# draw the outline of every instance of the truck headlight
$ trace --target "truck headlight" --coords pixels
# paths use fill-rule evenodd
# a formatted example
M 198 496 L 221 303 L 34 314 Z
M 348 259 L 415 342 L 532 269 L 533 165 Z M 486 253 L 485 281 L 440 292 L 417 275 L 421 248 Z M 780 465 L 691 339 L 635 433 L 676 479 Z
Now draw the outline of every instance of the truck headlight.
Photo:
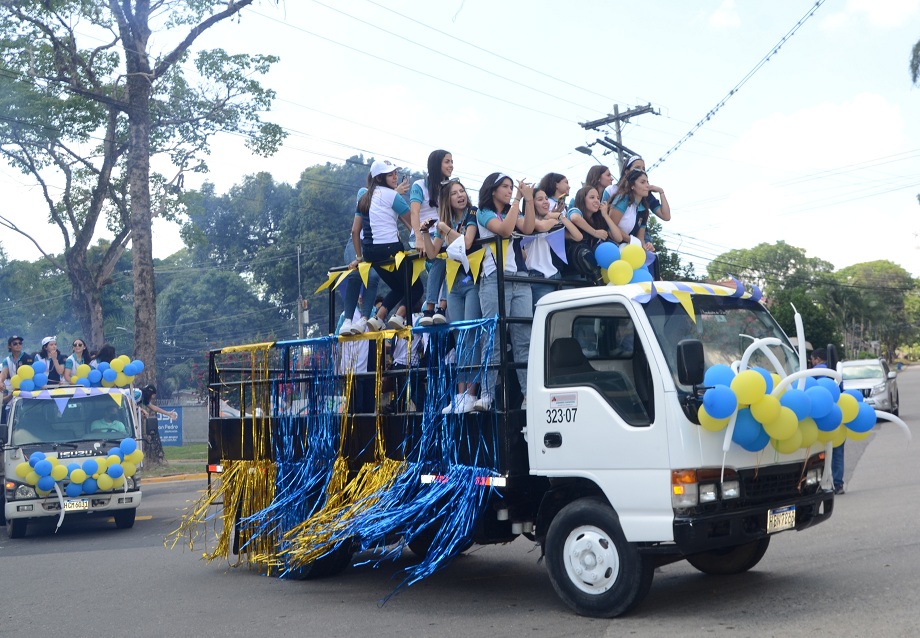
M 35 490 L 31 486 L 24 484 L 20 484 L 16 489 L 14 493 L 16 499 L 32 499 L 37 498 L 37 494 Z

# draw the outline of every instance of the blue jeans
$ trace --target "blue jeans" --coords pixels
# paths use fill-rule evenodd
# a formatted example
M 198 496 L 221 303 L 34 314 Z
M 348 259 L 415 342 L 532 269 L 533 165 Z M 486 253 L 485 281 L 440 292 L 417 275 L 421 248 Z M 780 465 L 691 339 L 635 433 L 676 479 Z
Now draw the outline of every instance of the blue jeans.
M 444 285 L 446 276 L 446 260 L 438 258 L 429 261 L 427 286 L 425 302 L 432 304 L 437 308 L 440 298 L 440 294 L 441 290 Z
M 468 277 L 461 269 L 457 276 L 447 298 L 447 310 L 450 321 L 460 321 L 480 319 L 482 315 L 478 285 L 470 278 L 469 282 L 461 280 L 461 276 Z M 481 364 L 481 345 L 473 345 L 473 351 L 468 365 L 478 366 Z M 461 371 L 458 375 L 458 382 L 463 383 L 472 383 L 476 376 L 476 371 Z M 478 329 L 477 334 L 482 332 Z
M 540 283 L 532 283 L 531 287 L 533 306 L 535 308 L 539 299 L 551 292 L 561 289 L 562 288 L 550 284 Z M 562 275 L 558 270 L 554 275 L 547 277 L 537 271 L 530 271 L 529 276 L 531 277 L 556 280 L 562 280 Z
M 505 310 L 508 317 L 533 317 L 533 308 L 531 290 L 529 284 L 505 282 Z M 497 272 L 490 275 L 481 275 L 479 287 L 480 303 L 483 317 L 494 317 L 499 315 L 497 276 Z M 513 357 L 516 363 L 524 363 L 528 361 L 529 345 L 531 331 L 530 326 L 518 324 L 509 325 Z M 483 358 L 491 365 L 498 364 L 500 347 L 497 335 L 490 353 L 484 350 L 489 345 L 484 343 Z M 494 394 L 498 373 L 498 369 L 489 369 L 486 375 L 486 384 L 481 394 Z M 516 370 L 522 391 L 526 397 L 527 385 L 527 368 Z M 505 273 L 509 275 L 514 275 L 519 273 Z
M 406 289 L 406 274 L 407 268 L 411 274 L 412 260 L 404 259 L 401 263 L 399 268 L 393 271 L 384 270 L 379 264 L 394 257 L 403 247 L 399 241 L 385 244 L 363 244 L 364 259 L 373 263 L 373 268 L 384 282 L 390 287 L 390 291 L 383 300 L 383 305 L 389 313 L 396 310 L 400 302 L 405 303 L 407 310 L 407 317 L 411 317 L 413 308 L 424 292 L 421 281 L 417 280 Z
M 359 274 L 355 273 L 347 278 L 344 299 L 344 317 L 349 320 L 353 318 L 357 303 L 363 287 L 363 282 Z M 368 273 L 367 286 L 362 297 L 361 314 L 364 318 L 369 318 L 373 310 L 380 278 L 376 271 L 372 268 Z M 345 246 L 344 255 L 344 264 L 349 264 L 357 258 L 353 243 L 350 238 Z
M 845 442 L 838 447 L 833 447 L 832 462 L 832 475 L 834 487 L 838 488 L 844 485 L 844 450 Z

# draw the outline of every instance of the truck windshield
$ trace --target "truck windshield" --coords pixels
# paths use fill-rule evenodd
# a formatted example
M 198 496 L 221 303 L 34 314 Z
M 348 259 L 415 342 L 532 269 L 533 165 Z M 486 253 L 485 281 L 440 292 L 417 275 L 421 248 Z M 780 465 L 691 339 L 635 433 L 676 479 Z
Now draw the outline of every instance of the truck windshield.
M 778 372 L 774 365 L 763 351 L 759 350 L 750 358 L 749 366 L 757 366 L 784 376 L 799 369 L 798 357 L 779 325 L 759 303 L 751 300 L 703 295 L 697 295 L 692 298 L 695 324 L 681 304 L 654 298 L 645 305 L 646 312 L 662 349 L 675 383 L 688 393 L 692 388 L 679 385 L 676 363 L 678 342 L 685 339 L 696 339 L 701 341 L 704 347 L 706 368 L 719 364 L 731 365 L 735 361 L 740 361 L 745 350 L 756 339 L 777 337 L 784 345 L 769 348 L 784 369 Z
M 18 401 L 12 416 L 12 431 L 10 443 L 14 446 L 40 442 L 53 443 L 122 438 L 129 435 L 131 422 L 128 410 L 129 400 L 124 399 L 119 406 L 109 395 L 86 397 L 23 398 Z

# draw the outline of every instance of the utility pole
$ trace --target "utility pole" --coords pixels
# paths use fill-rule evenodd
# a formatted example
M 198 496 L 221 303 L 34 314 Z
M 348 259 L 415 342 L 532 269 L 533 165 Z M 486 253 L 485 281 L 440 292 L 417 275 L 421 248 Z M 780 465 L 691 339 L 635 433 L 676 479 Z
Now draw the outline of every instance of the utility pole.
M 636 152 L 623 145 L 622 140 L 622 124 L 628 122 L 630 118 L 647 113 L 659 114 L 649 104 L 628 109 L 621 113 L 618 104 L 614 104 L 614 113 L 593 121 L 578 123 L 586 130 L 597 130 L 601 127 L 613 124 L 616 138 L 615 140 L 606 135 L 598 139 L 592 144 L 598 144 L 606 148 L 608 152 L 617 152 L 618 170 L 622 174 L 627 155 L 636 155 Z M 580 146 L 577 150 L 584 152 Z
M 304 302 L 302 293 L 301 274 L 301 247 L 298 243 L 297 250 L 297 265 L 298 287 L 297 312 L 296 312 L 298 327 L 298 339 L 303 339 L 303 327 L 304 323 L 303 316 Z

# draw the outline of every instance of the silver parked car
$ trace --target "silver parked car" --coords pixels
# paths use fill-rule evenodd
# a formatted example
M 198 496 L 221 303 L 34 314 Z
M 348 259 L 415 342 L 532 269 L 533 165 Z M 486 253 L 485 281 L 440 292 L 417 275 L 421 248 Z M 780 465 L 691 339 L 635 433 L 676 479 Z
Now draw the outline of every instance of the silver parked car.
M 899 394 L 897 384 L 897 371 L 891 371 L 885 359 L 872 359 L 868 360 L 854 360 L 841 362 L 841 371 L 843 379 L 843 386 L 845 390 L 858 390 L 864 395 L 865 401 L 876 409 L 897 415 L 899 410 Z

